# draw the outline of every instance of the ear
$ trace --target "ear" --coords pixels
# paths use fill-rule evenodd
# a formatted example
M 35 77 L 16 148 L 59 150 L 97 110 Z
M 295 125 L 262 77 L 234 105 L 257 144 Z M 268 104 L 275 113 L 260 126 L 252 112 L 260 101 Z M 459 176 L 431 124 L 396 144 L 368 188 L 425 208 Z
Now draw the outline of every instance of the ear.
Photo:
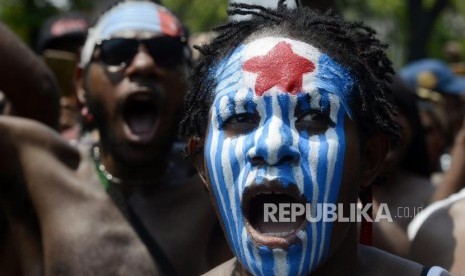
M 206 176 L 205 164 L 204 151 L 204 139 L 202 138 L 196 137 L 192 137 L 188 139 L 187 147 L 188 155 L 190 160 L 194 166 L 197 170 L 201 178 L 203 183 L 207 190 L 209 189 Z
M 84 77 L 85 71 L 82 65 L 78 64 L 75 68 L 73 78 L 74 84 L 76 88 L 76 91 L 78 99 L 81 105 L 85 106 L 86 105 L 86 101 L 84 85 Z
M 362 158 L 361 162 L 362 168 L 361 174 L 362 178 L 361 185 L 362 188 L 366 188 L 370 186 L 373 181 L 383 168 L 383 164 L 388 152 L 390 147 L 390 143 L 389 138 L 387 135 L 379 133 L 374 135 L 367 140 L 362 151 Z

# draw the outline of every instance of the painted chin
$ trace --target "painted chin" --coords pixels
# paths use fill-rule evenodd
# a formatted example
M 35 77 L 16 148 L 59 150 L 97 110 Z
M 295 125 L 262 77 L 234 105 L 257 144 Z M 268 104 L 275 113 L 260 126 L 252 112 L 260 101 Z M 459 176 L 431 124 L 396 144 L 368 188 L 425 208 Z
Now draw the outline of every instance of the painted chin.
M 297 216 L 295 221 L 285 222 L 274 222 L 269 220 L 265 223 L 265 203 L 275 204 L 279 209 L 279 204 L 292 204 L 296 203 L 301 204 L 305 204 L 306 200 L 299 191 L 296 185 L 290 183 L 286 188 L 280 181 L 272 180 L 259 185 L 253 184 L 244 190 L 242 200 L 242 211 L 244 215 L 244 224 L 253 244 L 257 247 L 264 246 L 271 248 L 278 248 L 286 250 L 292 245 L 301 243 L 302 241 L 298 234 L 305 229 L 307 222 L 304 215 Z M 279 212 L 274 215 L 279 220 Z M 288 214 L 286 217 L 289 218 Z
M 149 93 L 134 93 L 127 98 L 123 103 L 122 109 L 123 129 L 126 139 L 131 143 L 141 145 L 149 144 L 154 138 L 159 125 L 159 114 L 155 97 Z

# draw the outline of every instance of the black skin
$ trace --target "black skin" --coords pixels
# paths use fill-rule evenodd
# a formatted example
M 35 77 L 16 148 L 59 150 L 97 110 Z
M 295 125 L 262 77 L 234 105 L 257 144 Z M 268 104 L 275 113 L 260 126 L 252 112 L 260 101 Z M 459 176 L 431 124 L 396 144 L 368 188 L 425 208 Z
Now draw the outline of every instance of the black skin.
M 143 222 L 151 236 L 159 245 L 180 275 L 195 275 L 203 273 L 231 256 L 219 227 L 214 228 L 217 222 L 211 205 L 201 183 L 185 159 L 174 163 L 171 150 L 180 119 L 184 95 L 186 91 L 185 75 L 187 68 L 186 64 L 170 68 L 161 66 L 150 55 L 142 44 L 138 52 L 127 66 L 123 68 L 108 66 L 101 61 L 99 48 L 95 50 L 92 62 L 84 68 L 77 68 L 76 76 L 80 98 L 84 100 L 93 116 L 101 138 L 100 142 L 101 162 L 111 174 L 123 180 L 122 185 L 114 185 L 123 193 L 126 200 Z M 142 137 L 129 131 L 123 113 L 125 102 L 132 97 L 145 96 L 150 95 L 156 98 L 152 108 L 157 111 L 157 127 L 153 135 Z M 144 39 L 160 35 L 149 31 L 128 31 L 115 33 L 113 37 L 120 37 Z M 95 168 L 93 164 L 85 165 L 90 171 L 82 172 L 83 176 L 95 175 Z M 135 185 L 124 180 L 136 180 L 149 181 L 149 184 Z M 169 162 L 174 164 L 170 172 L 166 172 Z M 84 159 L 82 163 L 90 163 Z M 92 181 L 99 180 L 94 177 Z
M 59 90 L 55 80 L 52 74 L 43 62 L 10 30 L 4 25 L 0 23 L 0 55 L 1 64 L 0 69 L 0 89 L 5 95 L 11 105 L 15 115 L 36 120 L 41 122 L 53 128 L 58 128 L 59 112 Z
M 80 163 L 80 154 L 54 131 L 40 124 L 30 120 L 0 116 L 0 148 L 3 154 L 0 155 L 0 173 L 2 193 L 0 197 L 1 209 L 6 218 L 7 230 L 2 233 L 3 238 L 0 244 L 0 271 L 5 275 L 127 275 L 159 275 L 156 265 L 152 261 L 145 247 L 105 192 L 98 184 L 83 181 L 78 178 L 76 172 Z

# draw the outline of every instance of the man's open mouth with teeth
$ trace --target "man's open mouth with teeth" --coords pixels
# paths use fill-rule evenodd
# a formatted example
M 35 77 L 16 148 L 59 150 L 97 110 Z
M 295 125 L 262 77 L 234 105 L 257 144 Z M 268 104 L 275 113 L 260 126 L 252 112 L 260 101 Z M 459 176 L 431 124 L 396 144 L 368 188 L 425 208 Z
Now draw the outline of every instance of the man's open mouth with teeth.
M 292 216 L 287 216 L 285 221 L 279 221 L 279 206 L 283 204 L 290 206 L 294 204 L 300 204 L 305 205 L 306 201 L 299 191 L 296 185 L 290 184 L 285 187 L 278 181 L 270 181 L 260 185 L 254 184 L 245 188 L 242 199 L 242 210 L 244 217 L 246 228 L 253 242 L 257 245 L 263 245 L 272 248 L 278 248 L 287 249 L 290 245 L 295 244 L 300 242 L 298 235 L 299 231 L 304 229 L 307 223 L 304 215 L 295 216 L 295 221 Z M 278 210 L 273 214 L 277 221 L 270 218 L 266 211 L 268 204 L 275 206 Z
M 126 136 L 133 142 L 144 143 L 150 142 L 153 138 L 156 132 L 158 115 L 158 111 L 155 97 L 150 93 L 135 93 L 129 96 L 123 103 L 122 114 Z

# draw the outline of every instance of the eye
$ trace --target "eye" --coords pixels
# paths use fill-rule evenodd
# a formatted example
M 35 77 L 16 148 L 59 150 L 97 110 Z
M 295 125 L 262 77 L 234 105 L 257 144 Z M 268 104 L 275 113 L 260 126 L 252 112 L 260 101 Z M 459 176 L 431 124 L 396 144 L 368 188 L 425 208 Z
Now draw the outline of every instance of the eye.
M 226 133 L 227 135 L 232 136 L 236 136 L 248 133 L 257 127 L 259 122 L 258 114 L 246 113 L 242 113 L 240 114 L 236 114 L 230 117 L 222 124 L 222 128 Z
M 328 114 L 325 114 L 317 110 L 309 110 L 311 111 L 304 112 L 299 116 L 296 122 L 296 126 L 297 130 L 302 131 L 307 131 L 311 134 L 316 134 L 324 132 L 330 127 L 334 127 L 335 123 L 330 119 Z

